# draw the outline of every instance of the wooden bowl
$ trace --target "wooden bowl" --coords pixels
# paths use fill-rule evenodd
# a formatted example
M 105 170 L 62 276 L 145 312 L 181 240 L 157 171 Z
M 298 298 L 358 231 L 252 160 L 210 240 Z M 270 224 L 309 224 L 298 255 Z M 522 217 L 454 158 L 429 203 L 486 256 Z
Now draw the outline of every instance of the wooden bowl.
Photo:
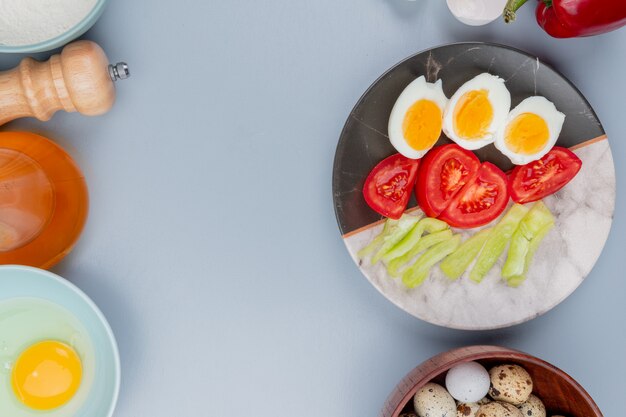
M 563 371 L 540 359 L 518 351 L 496 346 L 471 346 L 454 350 L 437 355 L 418 366 L 405 376 L 388 398 L 379 417 L 397 417 L 403 412 L 413 412 L 413 397 L 418 389 L 427 383 L 432 381 L 444 386 L 446 372 L 453 366 L 463 362 L 476 361 L 488 368 L 501 364 L 514 363 L 525 368 L 532 377 L 534 384 L 533 393 L 542 399 L 548 411 L 548 417 L 555 415 L 562 415 L 568 417 L 602 417 L 602 413 L 591 397 L 576 381 Z

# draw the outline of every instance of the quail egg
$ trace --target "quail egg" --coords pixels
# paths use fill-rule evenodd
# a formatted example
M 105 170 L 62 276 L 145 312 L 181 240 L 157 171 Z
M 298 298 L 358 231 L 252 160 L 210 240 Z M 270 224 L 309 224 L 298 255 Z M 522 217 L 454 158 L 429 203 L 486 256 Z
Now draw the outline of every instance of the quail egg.
M 476 417 L 524 417 L 521 411 L 516 407 L 514 405 L 502 402 L 492 402 L 481 406 L 476 413 Z
M 490 379 L 489 374 L 485 368 L 480 364 L 476 362 L 465 362 L 452 367 L 447 373 L 445 381 L 448 392 L 457 400 L 463 402 L 477 402 L 486 396 L 490 387 Z
M 475 417 L 478 410 L 481 406 L 481 405 L 475 402 L 467 403 L 461 403 L 463 402 L 457 404 L 457 417 Z
M 443 118 L 443 131 L 449 138 L 465 149 L 470 150 L 478 149 L 494 142 L 496 135 L 505 121 L 510 109 L 511 97 L 503 79 L 488 73 L 482 73 L 465 83 L 457 90 L 449 101 Z
M 528 400 L 533 388 L 533 383 L 531 377 L 525 369 L 518 365 L 511 364 L 496 366 L 489 371 L 491 382 L 491 386 L 489 390 L 489 395 L 495 400 L 503 401 L 518 406 Z
M 434 146 L 441 134 L 443 114 L 448 101 L 442 89 L 442 83 L 440 79 L 435 83 L 428 83 L 424 76 L 420 76 L 406 87 L 395 102 L 391 112 L 388 127 L 388 134 L 391 143 L 400 154 L 411 159 L 419 159 Z
M 427 383 L 417 391 L 414 397 L 414 407 L 416 412 L 419 417 L 453 417 L 457 412 L 456 403 L 450 394 L 440 385 L 433 383 Z
M 542 401 L 535 395 L 531 394 L 526 402 L 521 405 L 520 409 L 525 417 L 546 417 L 546 409 Z
M 525 99 L 510 112 L 504 124 L 498 132 L 494 145 L 515 164 L 522 165 L 539 159 L 552 149 L 560 134 L 566 116 L 557 110 L 554 104 L 542 96 L 533 96 Z

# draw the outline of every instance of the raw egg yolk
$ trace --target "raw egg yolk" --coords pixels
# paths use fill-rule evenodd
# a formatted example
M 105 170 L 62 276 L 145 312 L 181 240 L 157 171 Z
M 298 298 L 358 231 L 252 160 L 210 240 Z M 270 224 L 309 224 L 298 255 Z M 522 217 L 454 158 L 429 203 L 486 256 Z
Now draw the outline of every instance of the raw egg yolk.
M 487 90 L 473 90 L 466 93 L 461 96 L 456 105 L 453 113 L 454 129 L 458 136 L 470 140 L 483 138 L 486 134 L 489 127 L 493 119 L 493 108 L 489 99 Z
M 505 140 L 507 147 L 517 154 L 531 155 L 537 153 L 545 147 L 549 139 L 549 131 L 548 126 L 544 119 L 533 113 L 522 113 L 513 119 L 508 125 L 505 131 Z
M 423 99 L 415 102 L 406 112 L 402 127 L 405 140 L 410 147 L 418 151 L 430 149 L 436 142 L 441 134 L 442 124 L 442 112 L 438 105 L 429 100 Z
M 63 343 L 55 341 L 42 341 L 31 346 L 21 353 L 14 366 L 12 373 L 12 386 L 15 394 L 24 405 L 37 410 L 50 410 L 66 404 L 74 395 L 79 388 L 82 376 L 82 366 L 79 356 L 73 348 Z

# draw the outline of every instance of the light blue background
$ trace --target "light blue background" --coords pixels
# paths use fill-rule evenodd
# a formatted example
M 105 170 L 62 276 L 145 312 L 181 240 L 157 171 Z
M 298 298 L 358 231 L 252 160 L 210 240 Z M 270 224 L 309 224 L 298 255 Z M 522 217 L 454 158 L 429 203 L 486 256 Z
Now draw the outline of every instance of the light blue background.
M 118 338 L 124 375 L 117 417 L 226 416 L 376 416 L 394 385 L 415 365 L 441 351 L 466 344 L 493 343 L 521 349 L 549 361 L 569 372 L 590 392 L 608 417 L 622 414 L 626 359 L 624 252 L 626 228 L 623 193 L 618 192 L 616 219 L 605 251 L 587 281 L 559 307 L 532 322 L 506 330 L 476 333 L 442 329 L 417 320 L 387 302 L 360 274 L 345 250 L 335 221 L 330 187 L 333 156 L 340 130 L 355 101 L 381 73 L 404 57 L 426 48 L 455 41 L 493 41 L 524 49 L 559 69 L 579 87 L 593 105 L 610 137 L 617 166 L 618 191 L 625 180 L 626 130 L 624 119 L 626 29 L 596 38 L 554 41 L 536 27 L 530 3 L 511 27 L 498 22 L 477 29 L 462 25 L 450 15 L 443 0 L 200 1 L 183 0 L 165 2 L 111 0 L 100 22 L 85 36 L 101 43 L 112 60 L 128 60 L 133 77 L 119 85 L 118 104 L 108 115 L 96 118 L 59 114 L 51 122 L 23 121 L 10 124 L 0 130 L 29 129 L 59 140 L 83 167 L 90 187 L 92 207 L 89 222 L 76 251 L 54 270 L 78 285 L 102 308 Z M 7 69 L 18 63 L 19 56 L 0 56 L 0 67 Z

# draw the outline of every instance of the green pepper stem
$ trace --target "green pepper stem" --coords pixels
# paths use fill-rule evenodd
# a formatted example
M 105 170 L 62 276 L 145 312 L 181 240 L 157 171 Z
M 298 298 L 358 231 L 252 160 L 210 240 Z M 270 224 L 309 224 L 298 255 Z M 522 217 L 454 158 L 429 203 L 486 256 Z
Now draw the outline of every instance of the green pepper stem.
M 508 0 L 508 1 L 504 8 L 503 15 L 505 23 L 510 23 L 514 21 L 516 17 L 516 11 L 523 5 L 528 1 L 526 0 Z

